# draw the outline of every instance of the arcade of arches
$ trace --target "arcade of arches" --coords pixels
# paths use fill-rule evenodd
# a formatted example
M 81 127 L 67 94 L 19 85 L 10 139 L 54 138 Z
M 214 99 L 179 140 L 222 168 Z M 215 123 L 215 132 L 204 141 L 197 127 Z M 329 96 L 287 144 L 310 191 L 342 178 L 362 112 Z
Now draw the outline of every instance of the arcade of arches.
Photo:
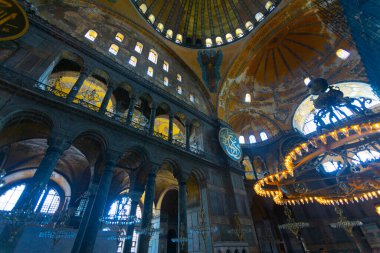
M 380 178 L 379 174 L 380 144 L 378 138 L 365 136 L 356 142 L 353 138 L 368 129 L 379 129 L 375 124 L 380 117 L 379 47 L 380 5 L 377 1 L 326 0 L 253 0 L 231 1 L 218 0 L 187 1 L 139 0 L 23 1 L 4 0 L 0 5 L 0 253 L 90 252 L 149 253 L 231 253 L 380 252 Z M 317 146 L 317 140 L 327 145 L 326 135 L 318 135 L 325 129 L 335 128 L 348 137 L 358 124 L 368 123 L 345 145 L 346 155 L 339 161 L 335 149 L 328 149 L 317 165 L 308 167 L 295 175 L 305 175 L 302 182 L 280 179 L 280 175 L 293 175 L 287 167 L 288 163 Z M 284 199 L 325 193 L 334 194 L 343 191 L 345 195 L 338 207 L 309 202 L 310 196 L 285 206 L 278 203 Z M 326 107 L 317 106 L 318 94 L 341 91 L 348 106 L 335 107 L 322 121 L 317 119 Z M 16 39 L 7 35 L 15 26 L 1 15 L 10 11 L 9 6 L 26 15 L 28 32 Z M 343 185 L 342 178 L 349 178 L 348 173 L 359 173 L 361 168 L 371 175 L 371 181 Z M 353 192 L 364 189 L 378 189 L 354 202 Z M 364 105 L 370 123 L 359 117 L 354 109 Z M 234 134 L 223 143 L 221 129 L 230 128 Z M 314 88 L 318 78 L 326 79 L 331 86 Z M 365 148 L 355 150 L 349 164 L 347 151 L 365 143 Z M 346 131 L 336 127 L 352 121 L 357 125 Z M 269 184 L 271 193 L 264 194 L 264 184 Z M 336 131 L 331 134 L 331 141 L 339 139 Z M 295 147 L 302 144 L 305 151 Z

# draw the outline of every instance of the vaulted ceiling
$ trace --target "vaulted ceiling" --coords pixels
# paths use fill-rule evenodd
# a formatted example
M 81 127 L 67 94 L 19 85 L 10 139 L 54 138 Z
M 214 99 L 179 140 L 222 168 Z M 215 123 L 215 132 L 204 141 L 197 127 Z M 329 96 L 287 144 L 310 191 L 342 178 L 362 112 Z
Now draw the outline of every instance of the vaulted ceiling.
M 154 28 L 159 19 L 153 25 L 147 22 L 146 17 L 131 1 L 123 0 L 102 0 L 92 1 L 82 0 L 75 3 L 78 7 L 90 4 L 98 8 L 93 8 L 93 12 L 103 12 L 133 27 L 135 31 L 148 37 L 153 38 L 155 42 L 163 45 L 193 71 L 194 76 L 203 81 L 204 86 L 202 90 L 206 93 L 217 112 L 217 117 L 229 123 L 237 134 L 265 130 L 272 136 L 283 130 L 292 129 L 292 116 L 297 107 L 306 96 L 307 92 L 303 79 L 309 76 L 320 76 L 325 78 L 331 83 L 347 81 L 355 81 L 368 82 L 365 71 L 345 23 L 338 1 L 308 0 L 295 0 L 281 1 L 275 10 L 243 38 L 233 43 L 205 50 L 210 51 L 219 51 L 222 56 L 220 64 L 215 67 L 219 75 L 214 93 L 207 88 L 204 74 L 198 60 L 198 53 L 206 49 L 196 49 L 177 45 L 159 34 Z M 182 18 L 186 23 L 186 14 L 189 20 L 198 31 L 191 30 L 189 25 L 187 34 L 194 34 L 194 38 L 207 36 L 210 31 L 210 20 L 202 30 L 202 24 L 194 25 L 196 3 L 190 9 L 190 1 L 184 1 L 185 6 Z M 159 13 L 167 1 L 152 1 L 138 1 L 136 5 L 146 4 L 148 8 L 146 14 L 155 13 L 155 18 L 160 17 Z M 346 61 L 337 57 L 335 51 L 340 48 L 347 50 L 352 54 Z M 37 0 L 33 1 L 37 9 L 44 10 L 41 15 L 47 15 L 48 8 L 44 8 L 46 1 Z M 222 1 L 215 0 L 219 5 L 210 12 L 218 24 L 217 9 L 224 12 Z M 215 26 L 214 37 L 217 31 L 229 29 L 228 21 L 220 26 Z M 253 100 L 249 103 L 244 102 L 245 93 L 250 93 Z M 244 0 L 244 4 L 251 4 L 255 9 L 253 1 Z M 167 14 L 174 2 L 169 1 Z M 238 1 L 229 1 L 228 6 L 233 3 L 237 5 Z M 184 24 L 180 24 L 177 29 L 184 29 Z M 73 6 L 73 1 L 67 1 L 68 5 Z M 231 14 L 237 21 L 236 12 Z M 260 1 L 261 6 L 266 1 Z M 204 13 L 205 17 L 211 14 Z

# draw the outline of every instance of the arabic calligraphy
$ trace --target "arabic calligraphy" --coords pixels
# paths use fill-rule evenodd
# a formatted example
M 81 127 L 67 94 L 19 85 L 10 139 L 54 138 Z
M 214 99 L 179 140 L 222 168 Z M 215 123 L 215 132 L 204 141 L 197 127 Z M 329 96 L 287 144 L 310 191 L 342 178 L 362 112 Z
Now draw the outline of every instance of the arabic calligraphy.
M 25 34 L 28 29 L 29 25 L 28 20 L 24 11 L 19 5 L 16 0 L 0 0 L 0 41 L 14 40 L 20 37 Z
M 235 135 L 230 129 L 226 128 L 221 128 L 219 132 L 219 141 L 222 148 L 227 155 L 232 159 L 239 162 L 242 156 L 242 152 L 238 139 Z

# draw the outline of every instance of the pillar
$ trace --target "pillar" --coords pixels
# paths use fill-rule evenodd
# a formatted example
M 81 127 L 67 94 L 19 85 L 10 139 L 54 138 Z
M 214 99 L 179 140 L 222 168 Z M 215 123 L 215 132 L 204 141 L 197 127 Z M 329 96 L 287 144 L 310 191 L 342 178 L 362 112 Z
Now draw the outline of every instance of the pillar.
M 100 220 L 102 217 L 105 207 L 113 175 L 113 170 L 120 155 L 119 153 L 115 152 L 108 152 L 106 155 L 106 163 L 103 171 L 95 198 L 92 206 L 87 206 L 91 210 L 88 214 L 88 218 L 84 216 L 82 221 L 85 221 L 85 225 L 81 222 L 80 228 L 73 246 L 72 253 L 83 252 L 92 252 L 96 240 L 97 234 L 101 224 Z
M 207 186 L 207 182 L 205 181 L 200 183 L 200 190 L 201 202 L 201 206 L 203 209 L 205 213 L 205 226 L 207 226 L 210 230 L 205 232 L 206 233 L 204 243 L 205 244 L 200 247 L 205 247 L 203 248 L 206 253 L 212 253 L 212 244 L 211 231 L 211 226 L 209 216 L 209 208 L 208 203 L 209 203 L 208 199 Z M 201 238 L 200 238 L 201 240 L 203 239 Z
M 156 174 L 152 172 L 148 175 L 146 186 L 145 193 L 144 205 L 142 217 L 141 227 L 143 231 L 151 226 L 153 207 L 154 198 L 155 192 L 155 182 Z M 146 234 L 141 234 L 139 240 L 138 251 L 136 252 L 141 253 L 147 253 L 148 251 L 149 246 L 150 236 Z
M 127 117 L 126 124 L 129 126 L 132 120 L 133 115 L 134 111 L 134 109 L 136 101 L 136 96 L 133 94 L 132 94 L 129 105 L 128 109 L 128 113 Z
M 67 97 L 67 101 L 68 103 L 72 103 L 82 86 L 84 82 L 88 77 L 90 75 L 90 71 L 84 68 L 80 73 L 80 74 L 77 80 L 74 85 L 71 89 Z
M 53 134 L 48 140 L 48 147 L 45 154 L 30 183 L 27 184 L 22 194 L 19 199 L 15 208 L 26 210 L 24 209 L 34 210 L 37 203 L 41 194 L 45 188 L 48 183 L 53 172 L 60 158 L 64 151 L 70 147 L 70 143 L 67 138 L 68 137 L 58 134 Z
M 20 197 L 14 209 L 12 210 L 28 211 L 33 212 L 35 207 L 37 204 L 41 194 L 45 187 L 48 183 L 53 172 L 63 152 L 70 147 L 70 144 L 65 136 L 57 134 L 53 134 L 48 140 L 48 148 L 39 166 L 30 182 L 26 184 L 25 188 Z M 23 225 L 17 224 L 9 224 L 4 227 L 0 235 L 1 252 L 14 252 L 17 243 L 23 231 Z
M 364 236 L 362 234 L 360 230 L 360 228 L 352 228 L 352 229 L 351 233 L 347 233 L 353 238 L 353 240 L 359 251 L 360 252 L 371 252 L 371 248 Z
M 155 120 L 157 107 L 154 103 L 152 105 L 150 119 L 149 124 L 150 122 L 149 129 L 149 135 L 153 135 L 154 127 Z
M 380 4 L 378 0 L 355 1 L 349 0 L 338 0 L 343 8 L 344 14 L 352 37 L 356 45 L 357 50 L 364 65 L 369 82 L 372 86 L 377 95 L 380 95 L 380 84 L 378 59 L 380 58 L 380 35 L 379 31 L 380 19 Z
M 190 238 L 188 238 L 187 229 L 187 179 L 186 177 L 184 178 L 180 178 L 178 184 L 179 182 L 178 199 L 178 239 L 182 238 L 185 239 L 183 242 L 179 241 L 178 243 L 177 252 L 180 253 L 187 253 L 188 251 L 188 244 L 187 240 Z
M 114 90 L 114 87 L 112 85 L 108 85 L 108 87 L 105 95 L 102 101 L 99 111 L 100 114 L 104 114 L 106 112 L 107 106 L 111 98 L 112 94 Z
M 132 241 L 133 233 L 135 227 L 135 223 L 133 222 L 131 222 L 127 227 L 126 237 L 124 246 L 123 253 L 130 253 L 132 245 Z M 131 200 L 131 206 L 129 216 L 133 216 L 137 218 L 136 215 L 136 213 L 139 201 L 142 195 L 142 192 L 138 192 L 134 191 L 129 193 L 129 196 Z
M 185 126 L 186 130 L 186 149 L 189 150 L 190 150 L 190 123 L 186 122 Z
M 173 140 L 173 122 L 174 116 L 171 112 L 169 115 L 169 125 L 168 140 L 171 144 Z

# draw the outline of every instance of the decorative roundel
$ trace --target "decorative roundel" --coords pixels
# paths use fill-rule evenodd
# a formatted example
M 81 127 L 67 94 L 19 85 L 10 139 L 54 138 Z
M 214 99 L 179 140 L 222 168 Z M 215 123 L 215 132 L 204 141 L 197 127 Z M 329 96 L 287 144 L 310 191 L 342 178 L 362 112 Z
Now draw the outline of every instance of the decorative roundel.
M 221 128 L 219 132 L 219 141 L 222 148 L 227 155 L 232 159 L 236 161 L 240 161 L 242 157 L 242 150 L 239 143 L 238 139 L 232 130 L 228 128 Z

